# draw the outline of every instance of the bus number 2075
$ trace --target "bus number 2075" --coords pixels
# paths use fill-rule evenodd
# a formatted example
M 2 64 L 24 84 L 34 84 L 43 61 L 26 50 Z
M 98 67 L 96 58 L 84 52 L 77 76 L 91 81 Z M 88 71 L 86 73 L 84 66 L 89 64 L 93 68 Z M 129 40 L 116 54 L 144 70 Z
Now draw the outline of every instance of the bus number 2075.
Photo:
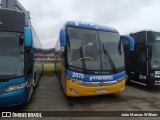
M 72 75 L 72 77 L 77 78 L 84 78 L 84 74 L 73 72 Z

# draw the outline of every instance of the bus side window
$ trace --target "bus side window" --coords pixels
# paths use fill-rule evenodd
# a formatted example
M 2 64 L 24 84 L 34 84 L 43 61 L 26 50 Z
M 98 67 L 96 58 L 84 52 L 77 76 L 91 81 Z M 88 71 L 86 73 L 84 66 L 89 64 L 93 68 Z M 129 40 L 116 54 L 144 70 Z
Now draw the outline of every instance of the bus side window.
M 141 69 L 145 69 L 146 65 L 146 46 L 138 46 L 138 51 L 137 49 L 138 56 L 137 61 L 138 59 L 138 65 Z
M 129 55 L 130 59 L 130 66 L 133 71 L 136 71 L 137 69 L 138 68 L 134 65 L 137 65 L 138 62 L 136 61 L 138 61 L 137 58 L 138 57 L 137 52 L 137 45 L 138 41 L 137 38 L 138 40 L 138 35 L 136 34 L 131 34 L 131 38 L 132 36 L 135 42 L 135 50 L 131 52 L 130 53 L 130 57 Z M 135 60 L 135 58 L 136 58 L 136 59 Z
M 146 52 L 147 54 L 146 50 L 147 52 L 146 42 L 146 33 L 144 32 L 140 32 L 137 34 L 138 36 L 137 40 L 138 44 L 138 48 L 137 46 L 138 51 L 137 55 L 138 54 L 137 60 L 139 61 L 137 61 L 139 66 L 141 70 L 145 72 L 146 68 L 146 64 L 147 58 L 146 60 L 147 56 Z

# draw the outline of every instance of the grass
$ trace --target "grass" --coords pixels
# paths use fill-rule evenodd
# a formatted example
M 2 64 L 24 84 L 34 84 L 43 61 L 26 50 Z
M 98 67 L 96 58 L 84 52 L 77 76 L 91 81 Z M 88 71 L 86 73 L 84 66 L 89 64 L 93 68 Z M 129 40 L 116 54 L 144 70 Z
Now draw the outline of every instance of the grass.
M 53 74 L 53 73 L 55 69 L 54 67 L 54 63 L 44 63 L 44 72 L 42 72 L 46 75 L 50 75 Z

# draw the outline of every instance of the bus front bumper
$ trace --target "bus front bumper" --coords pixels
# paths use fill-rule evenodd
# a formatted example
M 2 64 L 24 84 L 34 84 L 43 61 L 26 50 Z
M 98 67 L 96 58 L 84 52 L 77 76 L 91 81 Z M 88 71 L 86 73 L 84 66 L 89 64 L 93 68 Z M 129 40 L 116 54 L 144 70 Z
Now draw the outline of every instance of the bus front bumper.
M 77 84 L 74 83 L 69 81 L 70 80 L 66 80 L 66 91 L 65 91 L 67 96 L 75 97 L 82 96 L 89 96 L 102 95 L 116 93 L 118 93 L 124 90 L 125 86 L 126 78 L 124 78 L 119 82 L 117 83 L 112 85 L 100 86 L 101 85 L 97 86 L 85 86 Z
M 27 91 L 27 87 L 14 91 L 6 93 L 2 93 L 0 96 L 0 107 L 15 106 L 16 105 L 25 104 L 28 100 Z

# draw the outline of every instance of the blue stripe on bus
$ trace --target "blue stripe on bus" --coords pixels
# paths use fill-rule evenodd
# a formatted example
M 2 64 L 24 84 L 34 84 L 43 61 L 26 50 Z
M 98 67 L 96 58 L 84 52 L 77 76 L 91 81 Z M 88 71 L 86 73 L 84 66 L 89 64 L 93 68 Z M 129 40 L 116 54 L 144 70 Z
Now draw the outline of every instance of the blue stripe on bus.
M 65 72 L 66 76 L 69 77 L 73 78 L 87 82 L 105 82 L 119 80 L 121 78 L 126 76 L 126 71 L 123 71 L 116 74 L 104 75 L 96 75 L 98 74 L 92 75 L 79 73 L 71 71 L 66 69 Z

